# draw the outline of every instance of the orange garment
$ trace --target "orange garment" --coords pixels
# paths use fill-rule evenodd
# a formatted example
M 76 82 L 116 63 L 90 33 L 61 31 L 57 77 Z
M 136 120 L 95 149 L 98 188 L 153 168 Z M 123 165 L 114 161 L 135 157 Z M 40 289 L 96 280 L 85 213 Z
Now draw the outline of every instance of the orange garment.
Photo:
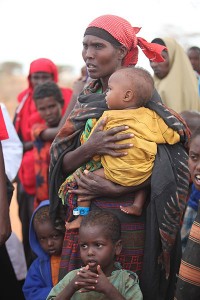
M 60 265 L 61 256 L 51 256 L 50 260 L 51 262 L 51 267 L 52 281 L 54 287 L 58 282 L 59 269 Z

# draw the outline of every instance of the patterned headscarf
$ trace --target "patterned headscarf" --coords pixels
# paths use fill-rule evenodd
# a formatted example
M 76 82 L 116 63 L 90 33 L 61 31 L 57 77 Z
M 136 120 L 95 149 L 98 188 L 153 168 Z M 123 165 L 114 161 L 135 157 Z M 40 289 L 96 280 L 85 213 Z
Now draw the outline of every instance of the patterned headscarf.
M 162 58 L 161 52 L 167 48 L 157 44 L 153 44 L 148 42 L 144 39 L 135 35 L 142 29 L 138 27 L 132 27 L 130 23 L 126 20 L 120 17 L 113 15 L 104 15 L 97 18 L 90 23 L 85 32 L 84 36 L 89 34 L 92 35 L 89 29 L 94 28 L 99 28 L 104 30 L 107 32 L 122 45 L 123 45 L 127 48 L 128 52 L 123 61 L 123 66 L 136 65 L 138 58 L 138 45 L 146 56 L 152 61 L 160 62 L 164 61 L 163 56 Z M 102 38 L 104 38 L 103 36 L 102 34 Z

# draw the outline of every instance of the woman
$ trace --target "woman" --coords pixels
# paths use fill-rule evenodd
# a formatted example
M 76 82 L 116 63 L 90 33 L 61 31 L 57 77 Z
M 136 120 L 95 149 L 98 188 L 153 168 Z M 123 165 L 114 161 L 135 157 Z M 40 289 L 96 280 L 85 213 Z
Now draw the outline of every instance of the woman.
M 150 60 L 150 64 L 154 72 L 154 78 L 155 86 L 164 104 L 171 108 L 179 113 L 185 110 L 200 110 L 200 100 L 198 94 L 198 83 L 195 76 L 192 66 L 183 48 L 172 38 L 156 38 L 151 42 L 158 44 L 166 46 L 167 50 L 164 50 L 162 54 L 166 61 L 159 63 L 151 61 Z
M 84 199 L 92 200 L 92 209 L 103 209 L 110 210 L 118 216 L 122 224 L 122 230 L 123 250 L 119 260 L 124 268 L 136 272 L 140 277 L 143 294 L 149 299 L 157 299 L 161 284 L 164 295 L 169 299 L 167 289 L 172 277 L 170 272 L 170 279 L 166 280 L 164 276 L 169 273 L 169 255 L 174 247 L 188 186 L 187 154 L 182 144 L 177 144 L 170 147 L 159 147 L 159 154 L 156 162 L 156 171 L 152 176 L 152 190 L 149 194 L 150 205 L 144 211 L 140 217 L 126 215 L 120 209 L 120 205 L 126 206 L 131 204 L 134 198 L 134 188 L 116 185 L 91 173 L 82 175 L 76 180 L 80 189 L 73 191 Z M 134 66 L 138 60 L 138 44 L 150 60 L 163 61 L 161 53 L 164 48 L 158 45 L 152 45 L 136 35 L 140 28 L 132 28 L 129 22 L 117 16 L 109 15 L 103 15 L 91 22 L 84 34 L 82 55 L 86 64 L 89 76 L 94 79 L 84 90 L 81 94 L 74 109 L 63 127 L 55 139 L 51 147 L 50 186 L 50 196 L 51 214 L 54 218 L 61 202 L 57 193 L 60 185 L 66 177 L 96 154 L 100 155 L 105 154 L 116 156 L 126 155 L 126 150 L 132 146 L 125 141 L 124 145 L 115 143 L 120 140 L 127 140 L 131 135 L 127 133 L 122 133 L 126 128 L 122 126 L 103 132 L 102 129 L 107 120 L 103 120 L 95 130 L 87 142 L 80 146 L 79 138 L 87 119 L 91 117 L 98 118 L 107 108 L 105 101 L 105 93 L 109 78 L 112 73 L 123 66 Z M 66 230 L 61 261 L 60 274 L 60 279 L 69 271 L 81 266 L 77 241 L 78 235 L 78 230 Z M 183 141 L 187 141 L 187 134 L 182 123 L 167 110 L 163 108 L 161 102 L 150 101 L 149 108 L 154 110 L 163 117 L 168 125 L 178 131 Z M 172 159 L 176 166 L 176 170 L 182 181 L 178 183 L 178 195 L 175 176 L 170 163 Z M 164 218 L 172 215 L 170 208 L 173 212 L 173 226 L 167 225 Z M 162 161 L 168 168 L 166 174 L 162 173 L 159 165 L 162 155 Z M 67 220 L 71 220 L 73 208 L 68 208 L 67 213 Z M 165 262 L 160 258 L 161 264 L 157 264 L 158 256 L 165 252 Z M 163 263 L 167 272 L 160 278 Z M 158 94 L 154 92 L 154 100 L 160 101 Z M 147 187 L 149 182 L 142 184 L 138 188 Z M 145 226 L 149 231 L 145 238 Z M 163 180 L 157 189 L 158 180 Z M 169 157 L 169 152 L 173 152 L 173 158 Z M 158 195 L 161 195 L 162 202 L 158 199 Z M 170 239 L 170 244 L 167 249 L 167 243 Z M 173 283 L 170 291 L 174 291 Z M 159 177 L 156 176 L 160 170 Z M 171 270 L 173 276 L 175 271 Z M 155 215 L 159 215 L 158 220 Z M 182 205 L 179 206 L 179 200 Z
M 19 216 L 22 223 L 22 229 L 23 243 L 28 267 L 31 263 L 33 258 L 29 243 L 29 225 L 33 210 L 33 203 L 36 190 L 36 179 L 34 170 L 34 166 L 33 143 L 31 137 L 31 128 L 36 123 L 42 123 L 44 122 L 39 115 L 32 97 L 34 88 L 39 84 L 50 81 L 58 82 L 58 71 L 56 65 L 50 60 L 46 58 L 40 58 L 31 62 L 28 77 L 28 87 L 18 95 L 18 100 L 19 104 L 16 110 L 14 121 L 15 128 L 23 144 L 24 153 L 21 165 L 18 174 L 17 197 L 19 208 Z M 64 114 L 72 95 L 72 90 L 67 88 L 61 88 L 64 101 L 64 104 L 62 112 Z

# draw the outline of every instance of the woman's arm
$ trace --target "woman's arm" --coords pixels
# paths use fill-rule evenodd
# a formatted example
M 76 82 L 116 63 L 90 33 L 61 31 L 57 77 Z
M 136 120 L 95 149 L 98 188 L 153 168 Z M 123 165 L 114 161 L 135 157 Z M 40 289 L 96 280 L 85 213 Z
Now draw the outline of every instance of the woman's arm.
M 64 156 L 63 163 L 63 171 L 68 174 L 72 173 L 82 165 L 87 162 L 95 155 L 106 155 L 104 154 L 110 155 L 114 157 L 121 157 L 127 155 L 127 151 L 115 151 L 118 150 L 122 150 L 127 149 L 133 147 L 133 144 L 126 143 L 124 144 L 117 144 L 117 142 L 123 140 L 128 139 L 133 137 L 133 134 L 128 133 L 126 134 L 120 134 L 120 132 L 128 129 L 128 126 L 122 126 L 116 127 L 106 131 L 102 131 L 106 123 L 107 119 L 105 118 L 97 125 L 90 137 L 84 144 L 77 148 L 73 151 L 69 152 Z
M 93 172 L 84 171 L 84 173 L 79 175 L 81 176 L 79 178 L 75 173 L 74 176 L 78 185 L 78 189 L 77 189 L 69 191 L 67 192 L 72 193 L 80 196 L 78 202 L 84 201 L 91 200 L 98 197 L 104 197 L 102 196 L 109 197 L 116 197 L 120 196 L 124 194 L 132 193 L 138 190 L 142 189 L 147 188 L 150 186 L 151 180 L 150 178 L 148 179 L 143 183 L 137 186 L 122 186 L 114 183 L 93 173 Z
M 2 148 L 1 141 L 0 144 L 0 246 L 8 239 L 11 233 L 11 225 L 9 213 L 9 206 L 7 192 L 7 188 L 6 179 L 4 162 Z

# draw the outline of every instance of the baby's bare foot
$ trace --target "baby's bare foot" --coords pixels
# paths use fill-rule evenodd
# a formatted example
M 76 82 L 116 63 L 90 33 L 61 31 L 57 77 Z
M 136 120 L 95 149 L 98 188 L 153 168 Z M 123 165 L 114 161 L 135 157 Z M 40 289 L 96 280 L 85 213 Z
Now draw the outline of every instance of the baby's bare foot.
M 121 211 L 125 212 L 124 213 L 133 215 L 140 216 L 142 213 L 142 209 L 134 205 L 130 206 L 125 206 L 127 207 L 123 206 L 120 206 Z

